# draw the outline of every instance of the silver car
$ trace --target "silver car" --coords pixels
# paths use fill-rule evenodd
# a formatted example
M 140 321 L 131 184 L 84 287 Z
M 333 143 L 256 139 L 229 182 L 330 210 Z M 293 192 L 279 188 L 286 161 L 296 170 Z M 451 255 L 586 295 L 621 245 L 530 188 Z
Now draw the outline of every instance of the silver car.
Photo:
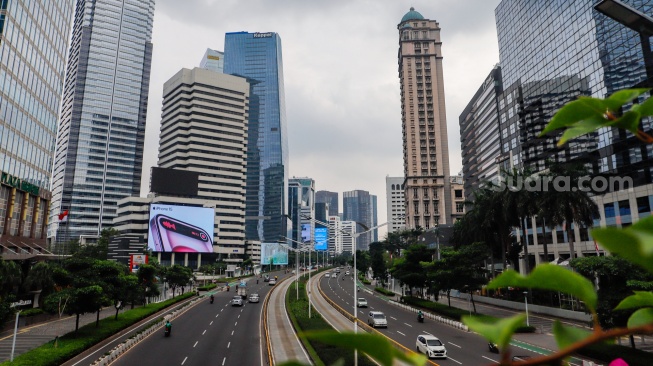
M 248 300 L 249 303 L 258 303 L 259 301 L 259 295 L 257 294 L 250 294 Z
M 234 296 L 231 302 L 232 306 L 243 306 L 243 300 L 241 296 Z
M 375 328 L 376 327 L 386 327 L 387 329 L 387 320 L 383 312 L 375 311 L 370 311 L 368 315 L 367 322 L 367 324 Z

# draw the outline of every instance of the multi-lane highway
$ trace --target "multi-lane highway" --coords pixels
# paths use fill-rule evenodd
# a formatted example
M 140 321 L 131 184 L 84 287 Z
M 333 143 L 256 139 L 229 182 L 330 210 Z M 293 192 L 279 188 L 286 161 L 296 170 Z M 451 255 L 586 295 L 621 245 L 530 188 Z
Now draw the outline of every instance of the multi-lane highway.
M 416 350 L 416 339 L 419 334 L 428 334 L 436 336 L 445 344 L 448 354 L 448 359 L 433 360 L 440 365 L 477 365 L 498 363 L 499 355 L 489 352 L 486 340 L 477 334 L 466 332 L 427 318 L 424 323 L 419 323 L 415 314 L 397 307 L 378 297 L 361 290 L 357 295 L 366 299 L 368 303 L 368 308 L 357 308 L 357 317 L 366 323 L 369 311 L 380 311 L 386 314 L 388 328 L 377 328 L 380 332 L 411 350 Z M 352 275 L 345 275 L 343 270 L 336 278 L 323 276 L 320 285 L 326 296 L 333 300 L 341 307 L 350 313 L 354 311 L 353 293 L 354 289 Z M 512 346 L 511 351 L 512 355 L 528 355 L 535 357 L 537 352 Z
M 200 365 L 261 365 L 265 350 L 262 345 L 260 328 L 262 316 L 263 300 L 272 287 L 261 279 L 257 285 L 255 279 L 250 279 L 247 286 L 249 294 L 258 293 L 261 299 L 259 303 L 249 303 L 245 301 L 242 307 L 231 305 L 231 299 L 236 295 L 235 291 L 217 292 L 213 304 L 206 298 L 173 321 L 171 336 L 166 338 L 162 329 L 151 335 L 117 360 L 113 365 L 181 365 L 185 366 Z M 284 277 L 283 271 L 270 274 Z

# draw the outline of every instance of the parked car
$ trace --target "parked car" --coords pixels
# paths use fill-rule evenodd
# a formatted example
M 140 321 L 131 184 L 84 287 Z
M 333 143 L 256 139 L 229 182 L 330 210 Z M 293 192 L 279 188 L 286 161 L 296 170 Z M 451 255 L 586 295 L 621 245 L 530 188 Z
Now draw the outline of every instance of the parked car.
M 255 294 L 250 294 L 248 301 L 250 303 L 258 303 L 259 301 L 259 295 L 254 293 Z
M 231 302 L 232 306 L 243 306 L 243 300 L 241 296 L 234 296 Z
M 368 307 L 368 304 L 366 299 L 364 298 L 357 298 L 357 307 Z
M 375 311 L 370 311 L 367 318 L 367 324 L 373 327 L 386 327 L 387 329 L 387 320 L 383 312 Z
M 276 281 L 275 279 L 271 279 L 268 281 L 270 286 L 272 286 L 276 285 Z
M 416 350 L 420 353 L 424 353 L 427 357 L 432 358 L 447 358 L 447 352 L 445 347 L 443 343 L 437 338 L 431 335 L 424 334 L 418 336 L 416 342 Z

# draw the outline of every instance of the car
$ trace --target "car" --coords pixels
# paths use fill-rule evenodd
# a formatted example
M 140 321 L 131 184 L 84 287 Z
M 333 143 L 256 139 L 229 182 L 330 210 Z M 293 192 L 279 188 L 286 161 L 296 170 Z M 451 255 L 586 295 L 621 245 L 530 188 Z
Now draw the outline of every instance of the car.
M 336 268 L 336 273 L 340 273 L 341 272 L 339 267 L 337 270 Z
M 270 286 L 272 286 L 276 285 L 276 281 L 275 279 L 271 279 L 268 281 Z
M 330 278 L 330 274 L 328 273 L 326 273 L 325 276 L 326 278 Z
M 366 299 L 364 298 L 357 298 L 357 307 L 368 307 L 368 304 Z
M 241 296 L 234 296 L 231 301 L 231 305 L 234 306 L 243 306 L 243 300 Z
M 292 272 L 292 274 L 296 274 L 296 270 L 292 270 L 291 274 Z
M 375 311 L 370 311 L 367 318 L 367 324 L 375 328 L 378 327 L 386 327 L 387 329 L 387 320 L 383 312 Z
M 258 303 L 259 301 L 259 295 L 254 293 L 255 294 L 250 294 L 248 300 L 249 303 Z
M 424 353 L 428 358 L 447 358 L 447 353 L 446 348 L 442 342 L 436 337 L 431 335 L 426 334 L 422 334 L 417 337 L 416 344 L 416 351 L 420 353 Z
M 264 282 L 268 282 L 270 279 L 271 278 L 267 275 L 265 275 L 264 278 Z
M 349 275 L 350 273 L 351 272 L 347 271 L 346 270 L 345 275 Z

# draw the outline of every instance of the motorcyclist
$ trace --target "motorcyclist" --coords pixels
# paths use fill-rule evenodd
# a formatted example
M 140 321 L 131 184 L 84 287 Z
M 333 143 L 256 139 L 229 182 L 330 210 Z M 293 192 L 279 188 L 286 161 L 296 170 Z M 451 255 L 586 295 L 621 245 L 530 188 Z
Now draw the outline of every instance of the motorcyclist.
M 210 303 L 212 304 L 214 301 L 214 296 L 212 293 L 210 296 Z
M 424 316 L 421 310 L 419 310 L 418 313 L 418 320 L 422 321 Z
M 170 321 L 171 320 L 167 320 L 165 325 L 165 329 L 168 334 L 171 334 L 171 329 L 172 325 Z

